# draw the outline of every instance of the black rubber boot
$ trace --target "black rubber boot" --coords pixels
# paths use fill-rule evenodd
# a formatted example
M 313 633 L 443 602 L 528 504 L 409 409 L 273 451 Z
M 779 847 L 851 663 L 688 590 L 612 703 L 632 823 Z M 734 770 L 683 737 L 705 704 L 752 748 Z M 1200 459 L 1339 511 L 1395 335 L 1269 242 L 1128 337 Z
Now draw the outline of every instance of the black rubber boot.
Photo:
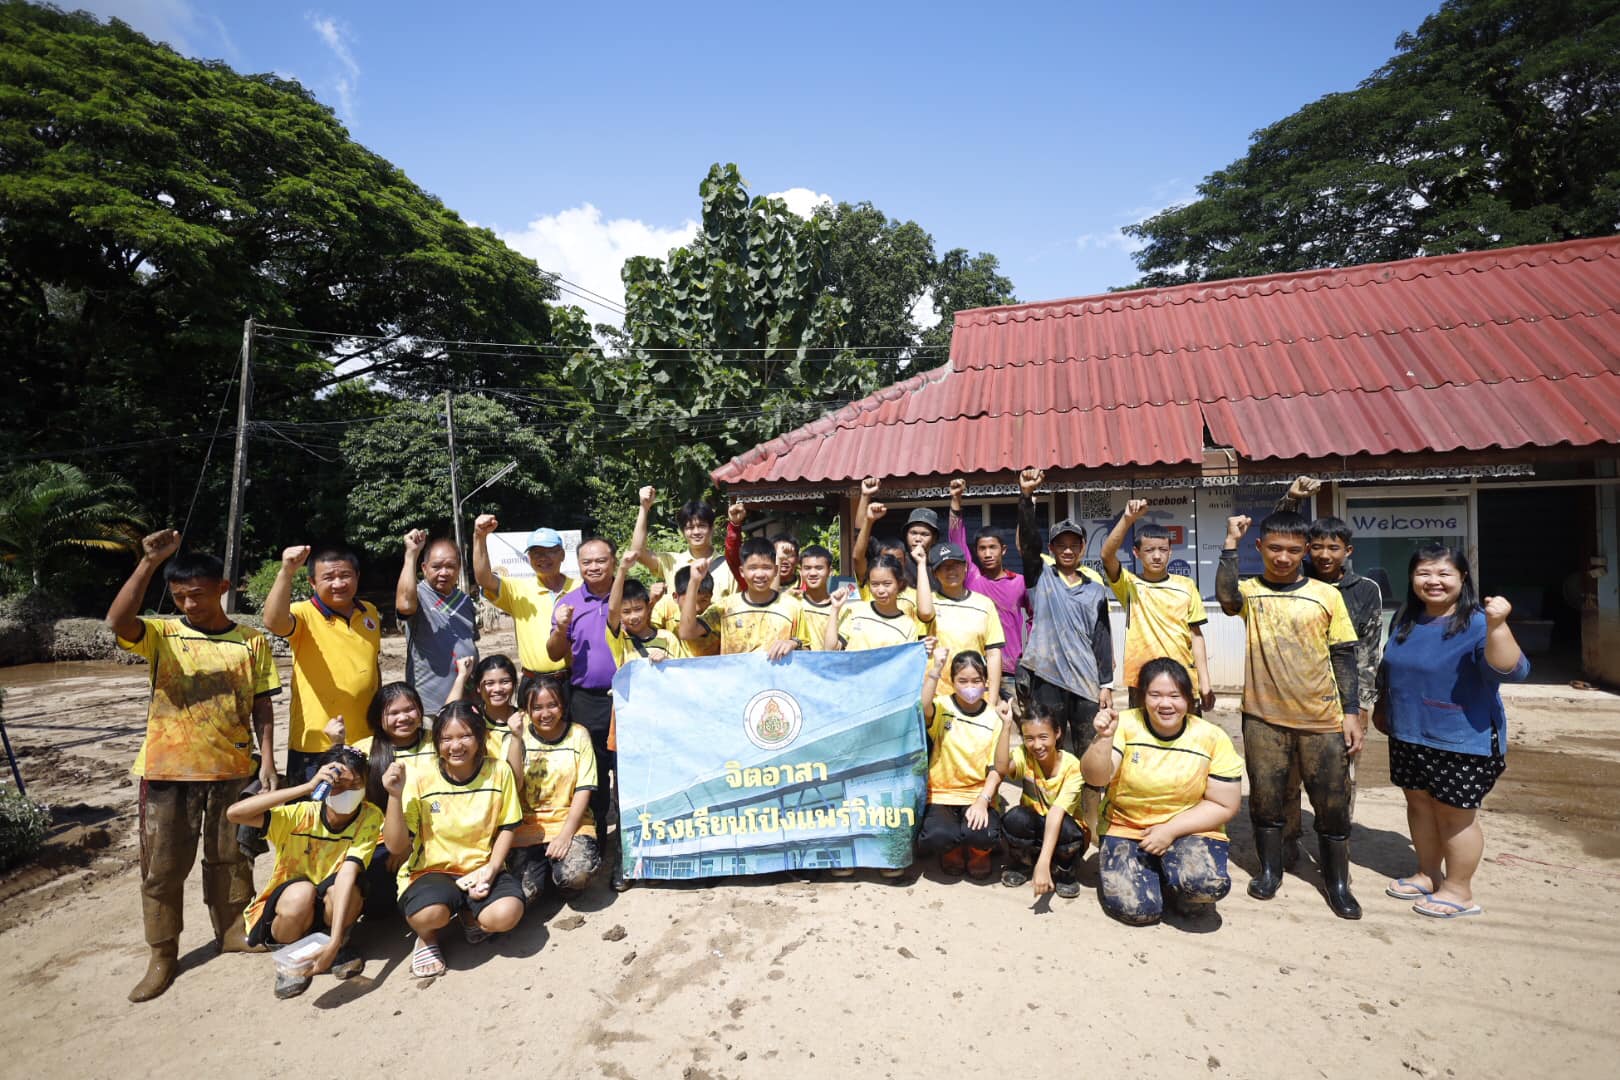
M 1247 890 L 1251 897 L 1262 900 L 1268 900 L 1274 897 L 1281 885 L 1283 875 L 1282 828 L 1255 826 L 1254 838 L 1260 865 L 1258 875 L 1250 881 Z
M 1362 915 L 1361 907 L 1350 891 L 1348 851 L 1348 838 L 1321 836 L 1319 840 L 1320 863 L 1326 897 L 1334 914 L 1343 919 L 1352 920 L 1360 919 Z

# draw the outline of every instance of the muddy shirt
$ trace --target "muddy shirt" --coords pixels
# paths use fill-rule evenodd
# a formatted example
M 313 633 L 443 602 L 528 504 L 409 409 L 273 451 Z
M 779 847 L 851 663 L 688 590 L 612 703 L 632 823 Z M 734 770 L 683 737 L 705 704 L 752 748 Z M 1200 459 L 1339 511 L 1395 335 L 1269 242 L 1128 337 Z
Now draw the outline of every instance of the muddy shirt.
M 1241 710 L 1276 726 L 1325 733 L 1342 729 L 1344 710 L 1333 661 L 1334 646 L 1352 646 L 1358 641 L 1339 589 L 1309 577 L 1281 586 L 1258 576 L 1242 581 L 1239 586 L 1246 631 L 1245 679 Z
M 959 704 L 952 693 L 937 695 L 933 703 L 933 718 L 928 728 L 930 751 L 928 803 L 952 806 L 970 806 L 983 791 L 986 778 L 993 766 L 996 745 L 1000 732 L 1000 715 L 982 699 L 974 712 Z
M 318 885 L 336 873 L 345 861 L 354 860 L 363 873 L 379 843 L 383 819 L 383 812 L 370 802 L 362 802 L 359 812 L 343 829 L 334 831 L 327 825 L 324 802 L 307 800 L 274 807 L 268 813 L 267 842 L 275 852 L 275 862 L 269 880 L 244 913 L 245 927 L 250 934 L 258 922 L 271 895 L 280 887 L 290 882 L 302 880 Z
M 1156 581 L 1149 581 L 1121 566 L 1119 579 L 1110 585 L 1127 614 L 1127 630 L 1124 660 L 1124 683 L 1129 688 L 1136 688 L 1141 667 L 1150 660 L 1162 657 L 1174 658 L 1193 675 L 1195 688 L 1199 685 L 1192 649 L 1193 628 L 1207 623 L 1208 617 L 1196 584 L 1189 578 L 1179 575 L 1168 575 Z
M 1362 713 L 1369 717 L 1378 697 L 1377 677 L 1382 651 L 1382 595 L 1378 583 L 1347 569 L 1335 584 L 1343 599 L 1351 622 L 1357 634 L 1356 653 L 1359 699 Z
M 216 635 L 197 629 L 183 619 L 140 618 L 143 634 L 134 641 L 119 639 L 118 646 L 148 660 L 151 692 L 146 735 L 131 772 L 152 781 L 210 781 L 247 777 L 253 773 L 252 705 L 258 696 L 279 693 L 280 682 L 267 635 L 256 629 L 235 624 Z

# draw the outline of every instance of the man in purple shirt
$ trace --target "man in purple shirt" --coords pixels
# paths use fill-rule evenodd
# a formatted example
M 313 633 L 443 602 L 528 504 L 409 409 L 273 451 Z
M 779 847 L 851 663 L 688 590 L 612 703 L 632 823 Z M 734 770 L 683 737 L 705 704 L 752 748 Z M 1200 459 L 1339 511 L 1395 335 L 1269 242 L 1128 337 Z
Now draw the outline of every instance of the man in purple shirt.
M 1004 631 L 1005 643 L 1002 649 L 1002 685 L 1004 697 L 1011 696 L 1031 609 L 1024 577 L 1007 570 L 1003 564 L 1005 546 L 996 534 L 984 529 L 975 536 L 972 551 L 975 557 L 968 562 L 966 581 L 967 588 L 989 598 L 997 609 Z M 948 530 L 948 540 L 968 551 L 965 525 L 961 514 L 965 483 L 962 478 L 955 478 L 949 484 L 951 498 Z
M 609 822 L 610 790 L 606 777 L 616 769 L 616 754 L 606 747 L 612 716 L 611 688 L 616 666 L 607 639 L 609 600 L 617 558 L 615 545 L 606 539 L 594 538 L 581 543 L 577 554 L 581 586 L 559 597 L 553 615 L 553 628 L 547 642 L 547 652 L 554 661 L 568 659 L 571 688 L 568 719 L 581 725 L 590 736 L 597 759 L 600 782 L 591 798 L 593 816 L 604 833 Z

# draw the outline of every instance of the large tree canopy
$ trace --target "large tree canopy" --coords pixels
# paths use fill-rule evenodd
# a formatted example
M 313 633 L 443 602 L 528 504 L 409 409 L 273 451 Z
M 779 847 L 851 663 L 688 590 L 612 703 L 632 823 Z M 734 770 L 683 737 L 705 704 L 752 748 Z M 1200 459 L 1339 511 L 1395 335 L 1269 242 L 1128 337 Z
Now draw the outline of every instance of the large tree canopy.
M 1414 32 L 1399 37 L 1396 55 L 1355 90 L 1328 95 L 1255 134 L 1248 154 L 1198 185 L 1199 198 L 1124 230 L 1147 243 L 1135 256 L 1145 287 L 1610 234 L 1620 228 L 1620 7 L 1611 0 L 1448 0 Z
M 210 431 L 234 379 L 243 319 L 380 336 L 357 347 L 322 338 L 274 342 L 256 366 L 257 414 L 286 419 L 330 418 L 333 403 L 312 393 L 331 373 L 334 353 L 361 352 L 363 361 L 400 360 L 376 375 L 409 393 L 452 384 L 525 385 L 561 368 L 530 353 L 446 352 L 421 345 L 422 338 L 551 343 L 553 288 L 537 266 L 483 229 L 472 228 L 388 162 L 353 141 L 328 109 L 297 84 L 272 75 L 241 76 L 222 64 L 186 59 L 115 21 L 16 2 L 0 4 L 0 350 L 17 379 L 0 403 L 0 446 L 7 454 L 49 456 L 96 445 L 139 443 L 126 454 L 86 461 L 117 466 L 160 521 L 184 515 Z M 328 517 L 341 512 L 340 476 L 319 474 L 319 461 L 290 451 L 301 466 L 268 469 L 248 508 L 334 502 Z M 224 501 L 222 472 L 216 469 L 192 532 L 217 541 Z

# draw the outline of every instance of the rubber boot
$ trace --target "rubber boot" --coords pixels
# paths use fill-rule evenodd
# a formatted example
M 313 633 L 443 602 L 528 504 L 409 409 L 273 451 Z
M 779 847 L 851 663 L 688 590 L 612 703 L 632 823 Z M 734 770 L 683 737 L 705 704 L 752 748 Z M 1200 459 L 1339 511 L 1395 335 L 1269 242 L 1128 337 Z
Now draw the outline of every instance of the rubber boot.
M 148 968 L 140 981 L 128 994 L 128 1000 L 136 1003 L 148 1001 L 162 995 L 174 981 L 178 967 L 178 940 L 171 940 L 151 946 Z
M 220 953 L 256 952 L 264 949 L 249 945 L 243 917 L 243 910 L 232 905 L 222 905 L 210 908 L 210 913 L 214 928 L 216 944 Z
M 1320 862 L 1326 896 L 1333 913 L 1342 919 L 1353 920 L 1361 919 L 1362 914 L 1361 907 L 1350 891 L 1350 879 L 1347 838 L 1320 836 L 1319 841 Z
M 1268 900 L 1274 897 L 1281 885 L 1283 875 L 1282 828 L 1255 826 L 1254 838 L 1260 865 L 1258 875 L 1250 881 L 1247 890 L 1249 895 L 1255 899 Z

